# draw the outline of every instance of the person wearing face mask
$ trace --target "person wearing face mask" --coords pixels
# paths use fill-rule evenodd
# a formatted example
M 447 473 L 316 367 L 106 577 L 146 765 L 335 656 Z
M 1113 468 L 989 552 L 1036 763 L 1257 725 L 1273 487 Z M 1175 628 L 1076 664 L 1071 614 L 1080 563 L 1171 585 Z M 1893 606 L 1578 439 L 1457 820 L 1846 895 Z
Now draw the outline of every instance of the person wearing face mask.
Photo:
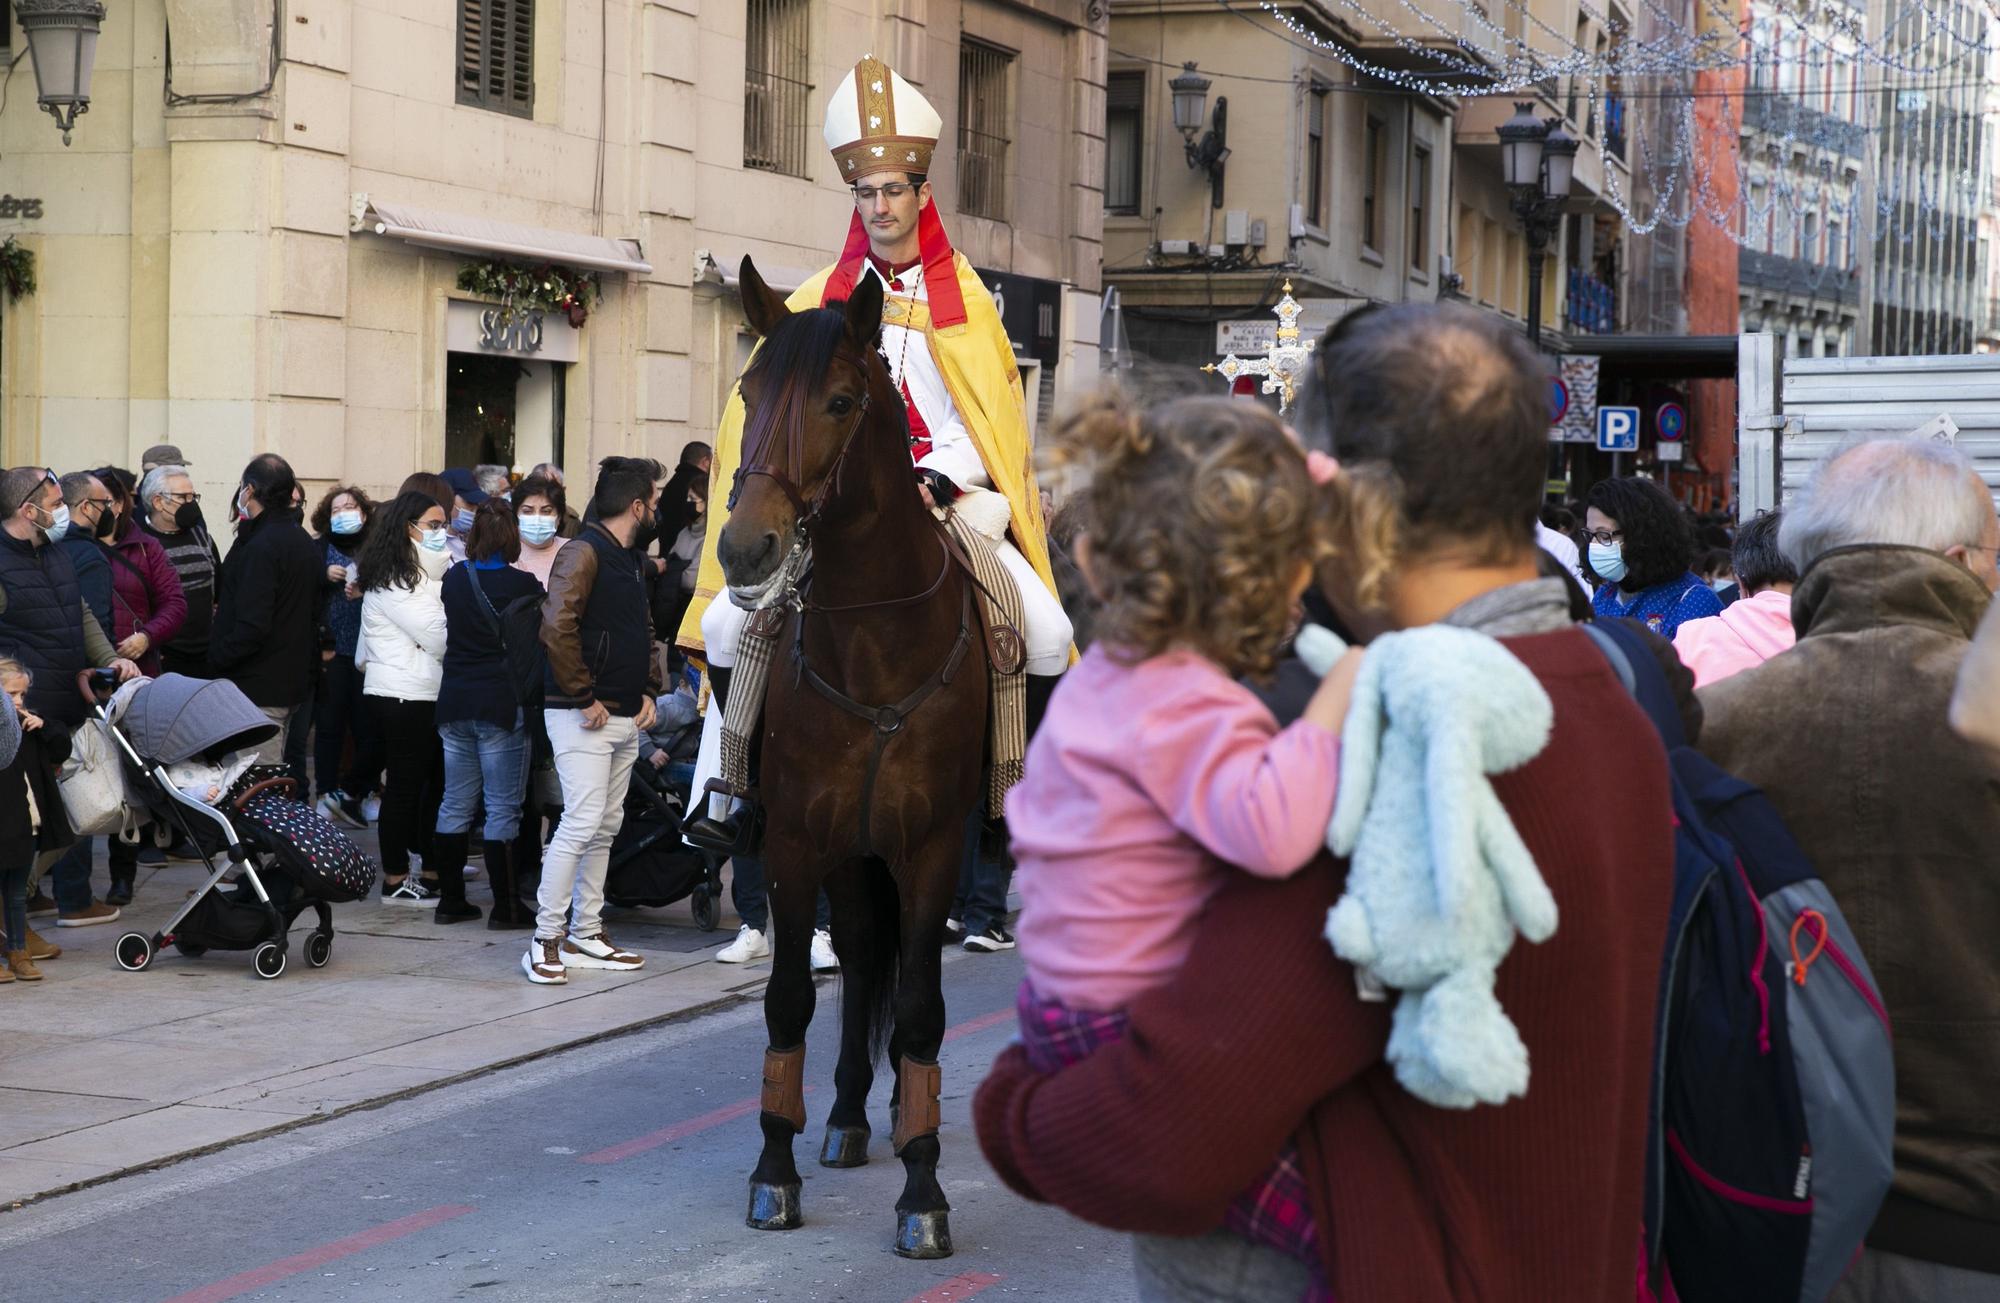
M 546 588 L 562 539 L 561 532 L 567 513 L 566 496 L 563 486 L 557 481 L 530 475 L 514 488 L 512 499 L 522 546 L 520 556 L 515 565 L 533 575 Z
M 155 640 L 162 672 L 199 677 L 207 676 L 207 648 L 213 626 L 216 577 L 221 567 L 220 554 L 203 518 L 199 493 L 194 490 L 187 467 L 175 462 L 148 468 L 138 486 L 138 522 L 142 530 L 158 543 L 175 573 L 187 609 L 178 633 Z
M 1793 648 L 1701 691 L 1706 720 L 1699 746 L 1716 764 L 1764 791 L 1862 940 L 1894 1035 L 1897 1112 L 1894 1182 L 1866 1238 L 1866 1248 L 1831 1297 L 1834 1303 L 2000 1298 L 2000 1115 L 1992 1106 L 1992 1083 L 2000 1078 L 2000 993 L 1991 956 L 2000 915 L 1991 866 L 2000 827 L 2000 758 L 1977 741 L 1990 736 L 1992 668 L 1989 635 L 2000 528 L 1990 491 L 1961 450 L 1927 439 L 1861 441 L 1827 458 L 1785 505 L 1777 544 L 1799 573 L 1789 607 L 1799 639 Z
M 374 790 L 384 763 L 383 748 L 372 710 L 367 707 L 354 655 L 360 628 L 362 600 L 358 584 L 358 560 L 368 536 L 368 523 L 377 506 L 358 486 L 338 485 L 328 491 L 314 510 L 310 526 L 323 547 L 322 680 L 315 701 L 315 738 L 314 773 L 319 795 L 317 807 L 329 821 L 356 828 L 369 826 L 362 801 Z M 343 778 L 340 767 L 350 736 L 353 742 L 351 762 Z
M 447 549 L 453 563 L 464 561 L 466 540 L 470 532 L 477 508 L 487 500 L 488 494 L 479 486 L 475 472 L 465 468 L 450 468 L 443 472 L 441 478 L 452 487 L 453 497 L 449 504 L 449 524 L 447 534 Z
M 1587 568 L 1601 580 L 1593 597 L 1596 617 L 1633 619 L 1670 641 L 1686 621 L 1720 615 L 1722 606 L 1712 588 L 1690 569 L 1695 553 L 1694 533 L 1682 508 L 1654 481 L 1630 476 L 1601 481 L 1590 490 L 1586 515 Z
M 357 586 L 362 595 L 361 619 L 355 655 L 384 745 L 387 765 L 379 823 L 384 899 L 420 904 L 438 899 L 440 885 L 435 863 L 426 857 L 418 882 L 410 881 L 411 853 L 429 849 L 443 789 L 443 750 L 435 722 L 447 644 L 447 619 L 442 597 L 442 578 L 451 564 L 446 541 L 448 514 L 435 498 L 407 491 L 377 511 L 358 562 Z M 452 886 L 462 901 L 463 872 Z
M 292 511 L 298 486 L 291 465 L 275 454 L 263 454 L 246 465 L 232 500 L 237 537 L 220 570 L 216 618 L 209 645 L 210 676 L 229 679 L 279 728 L 279 734 L 257 747 L 258 763 L 284 764 L 286 732 L 294 715 L 310 699 L 318 660 L 318 600 L 323 572 L 320 549 Z M 295 774 L 305 791 L 307 774 Z
M 28 710 L 72 729 L 86 719 L 85 704 L 75 688 L 78 673 L 89 667 L 113 667 L 121 680 L 138 674 L 137 664 L 120 657 L 101 624 L 84 601 L 73 563 L 59 544 L 75 526 L 57 477 L 45 468 L 17 468 L 0 475 L 0 654 L 18 661 L 34 680 L 23 699 Z M 78 927 L 112 922 L 120 916 L 119 908 L 95 900 L 90 885 L 90 847 L 83 841 L 36 870 L 46 869 L 53 882 L 58 927 Z
M 113 499 L 96 476 L 88 472 L 72 472 L 61 477 L 60 484 L 69 519 L 68 527 L 50 541 L 70 559 L 86 606 L 108 634 L 113 628 L 111 562 L 100 540 L 100 526 L 106 534 L 115 521 L 110 513 Z

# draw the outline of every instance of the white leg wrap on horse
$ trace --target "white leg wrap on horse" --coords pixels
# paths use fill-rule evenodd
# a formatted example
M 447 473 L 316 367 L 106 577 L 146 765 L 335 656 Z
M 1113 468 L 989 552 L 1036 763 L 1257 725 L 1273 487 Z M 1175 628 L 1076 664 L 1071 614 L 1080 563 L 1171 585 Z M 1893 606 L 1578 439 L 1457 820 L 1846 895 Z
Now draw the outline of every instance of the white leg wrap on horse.
M 1026 558 L 1009 540 L 996 546 L 996 554 L 1020 590 L 1025 628 L 1021 631 L 1025 643 L 1027 673 L 1037 675 L 1057 675 L 1065 671 L 1073 638 L 1073 626 L 1055 595 L 1045 585 Z

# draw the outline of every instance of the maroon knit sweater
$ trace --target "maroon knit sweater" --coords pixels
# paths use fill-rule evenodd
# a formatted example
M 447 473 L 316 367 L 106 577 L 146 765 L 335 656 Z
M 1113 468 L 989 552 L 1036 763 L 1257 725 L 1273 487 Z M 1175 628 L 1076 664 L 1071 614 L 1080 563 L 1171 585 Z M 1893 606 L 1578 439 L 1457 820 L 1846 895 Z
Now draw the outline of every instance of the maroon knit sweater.
M 1673 844 L 1665 758 L 1653 730 L 1584 633 L 1569 631 L 1503 640 L 1540 680 L 1554 702 L 1555 734 L 1539 758 L 1494 785 L 1559 902 L 1559 930 L 1542 946 L 1519 941 L 1498 974 L 1497 995 L 1531 1050 L 1529 1094 L 1502 1107 L 1440 1110 L 1404 1092 L 1383 1060 L 1390 1005 L 1358 1001 L 1353 970 L 1320 937 L 1326 911 L 1341 893 L 1345 866 L 1325 859 L 1283 883 L 1236 874 L 1204 913 L 1189 960 L 1175 980 L 1132 1005 L 1129 1037 L 1050 1077 L 1032 1073 L 1019 1046 L 1004 1051 L 975 1096 L 975 1121 L 984 1153 L 1012 1189 L 1116 1230 L 1197 1235 L 1220 1225 L 1226 1203 L 1264 1170 L 1289 1133 L 1299 1142 L 1335 1297 L 1353 1303 L 1591 1303 L 1635 1297 L 1654 1010 L 1672 884 Z

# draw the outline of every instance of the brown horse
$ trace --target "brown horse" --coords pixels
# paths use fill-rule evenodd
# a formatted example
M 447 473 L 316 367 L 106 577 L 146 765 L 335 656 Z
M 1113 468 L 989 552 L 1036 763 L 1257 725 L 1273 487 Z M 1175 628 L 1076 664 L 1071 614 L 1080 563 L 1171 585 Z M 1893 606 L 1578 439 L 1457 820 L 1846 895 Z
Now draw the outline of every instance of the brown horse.
M 933 1259 L 951 1254 L 947 1201 L 937 1180 L 940 1071 L 936 1061 L 946 1021 L 939 966 L 944 924 L 957 883 L 967 824 L 981 793 L 989 676 L 970 586 L 918 494 L 903 405 L 876 346 L 884 301 L 880 282 L 866 276 L 843 306 L 791 313 L 746 257 L 740 269 L 746 320 L 763 340 L 740 385 L 746 410 L 742 461 L 717 552 L 734 599 L 784 622 L 773 656 L 763 719 L 760 772 L 775 953 L 765 1003 L 768 1036 L 761 1115 L 764 1148 L 751 1178 L 748 1224 L 758 1229 L 792 1229 L 803 1222 L 792 1139 L 805 1125 L 802 1071 L 815 994 L 808 956 L 818 891 L 829 893 L 834 948 L 842 966 L 842 1038 L 821 1164 L 835 1168 L 864 1164 L 870 1132 L 865 1107 L 884 1037 L 897 1079 L 891 1111 L 894 1150 L 907 1168 L 893 1247 L 902 1256 Z

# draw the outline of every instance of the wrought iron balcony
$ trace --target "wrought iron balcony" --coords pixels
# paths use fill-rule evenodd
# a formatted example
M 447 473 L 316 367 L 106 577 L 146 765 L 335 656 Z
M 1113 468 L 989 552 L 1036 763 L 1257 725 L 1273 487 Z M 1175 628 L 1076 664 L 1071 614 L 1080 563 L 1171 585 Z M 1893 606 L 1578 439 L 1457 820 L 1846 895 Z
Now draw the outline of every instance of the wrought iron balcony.
M 1743 123 L 1745 128 L 1777 136 L 1791 135 L 1806 143 L 1830 149 L 1842 156 L 1859 160 L 1864 159 L 1868 133 L 1864 127 L 1812 108 L 1785 94 L 1754 88 L 1743 97 Z
M 1739 251 L 1739 282 L 1744 286 L 1780 291 L 1813 299 L 1832 301 L 1847 305 L 1857 305 L 1859 297 L 1859 277 L 1855 271 L 1816 264 L 1802 259 L 1744 248 Z
M 1612 334 L 1618 331 L 1618 303 L 1615 288 L 1610 284 L 1573 266 L 1568 273 L 1565 317 L 1569 333 Z

